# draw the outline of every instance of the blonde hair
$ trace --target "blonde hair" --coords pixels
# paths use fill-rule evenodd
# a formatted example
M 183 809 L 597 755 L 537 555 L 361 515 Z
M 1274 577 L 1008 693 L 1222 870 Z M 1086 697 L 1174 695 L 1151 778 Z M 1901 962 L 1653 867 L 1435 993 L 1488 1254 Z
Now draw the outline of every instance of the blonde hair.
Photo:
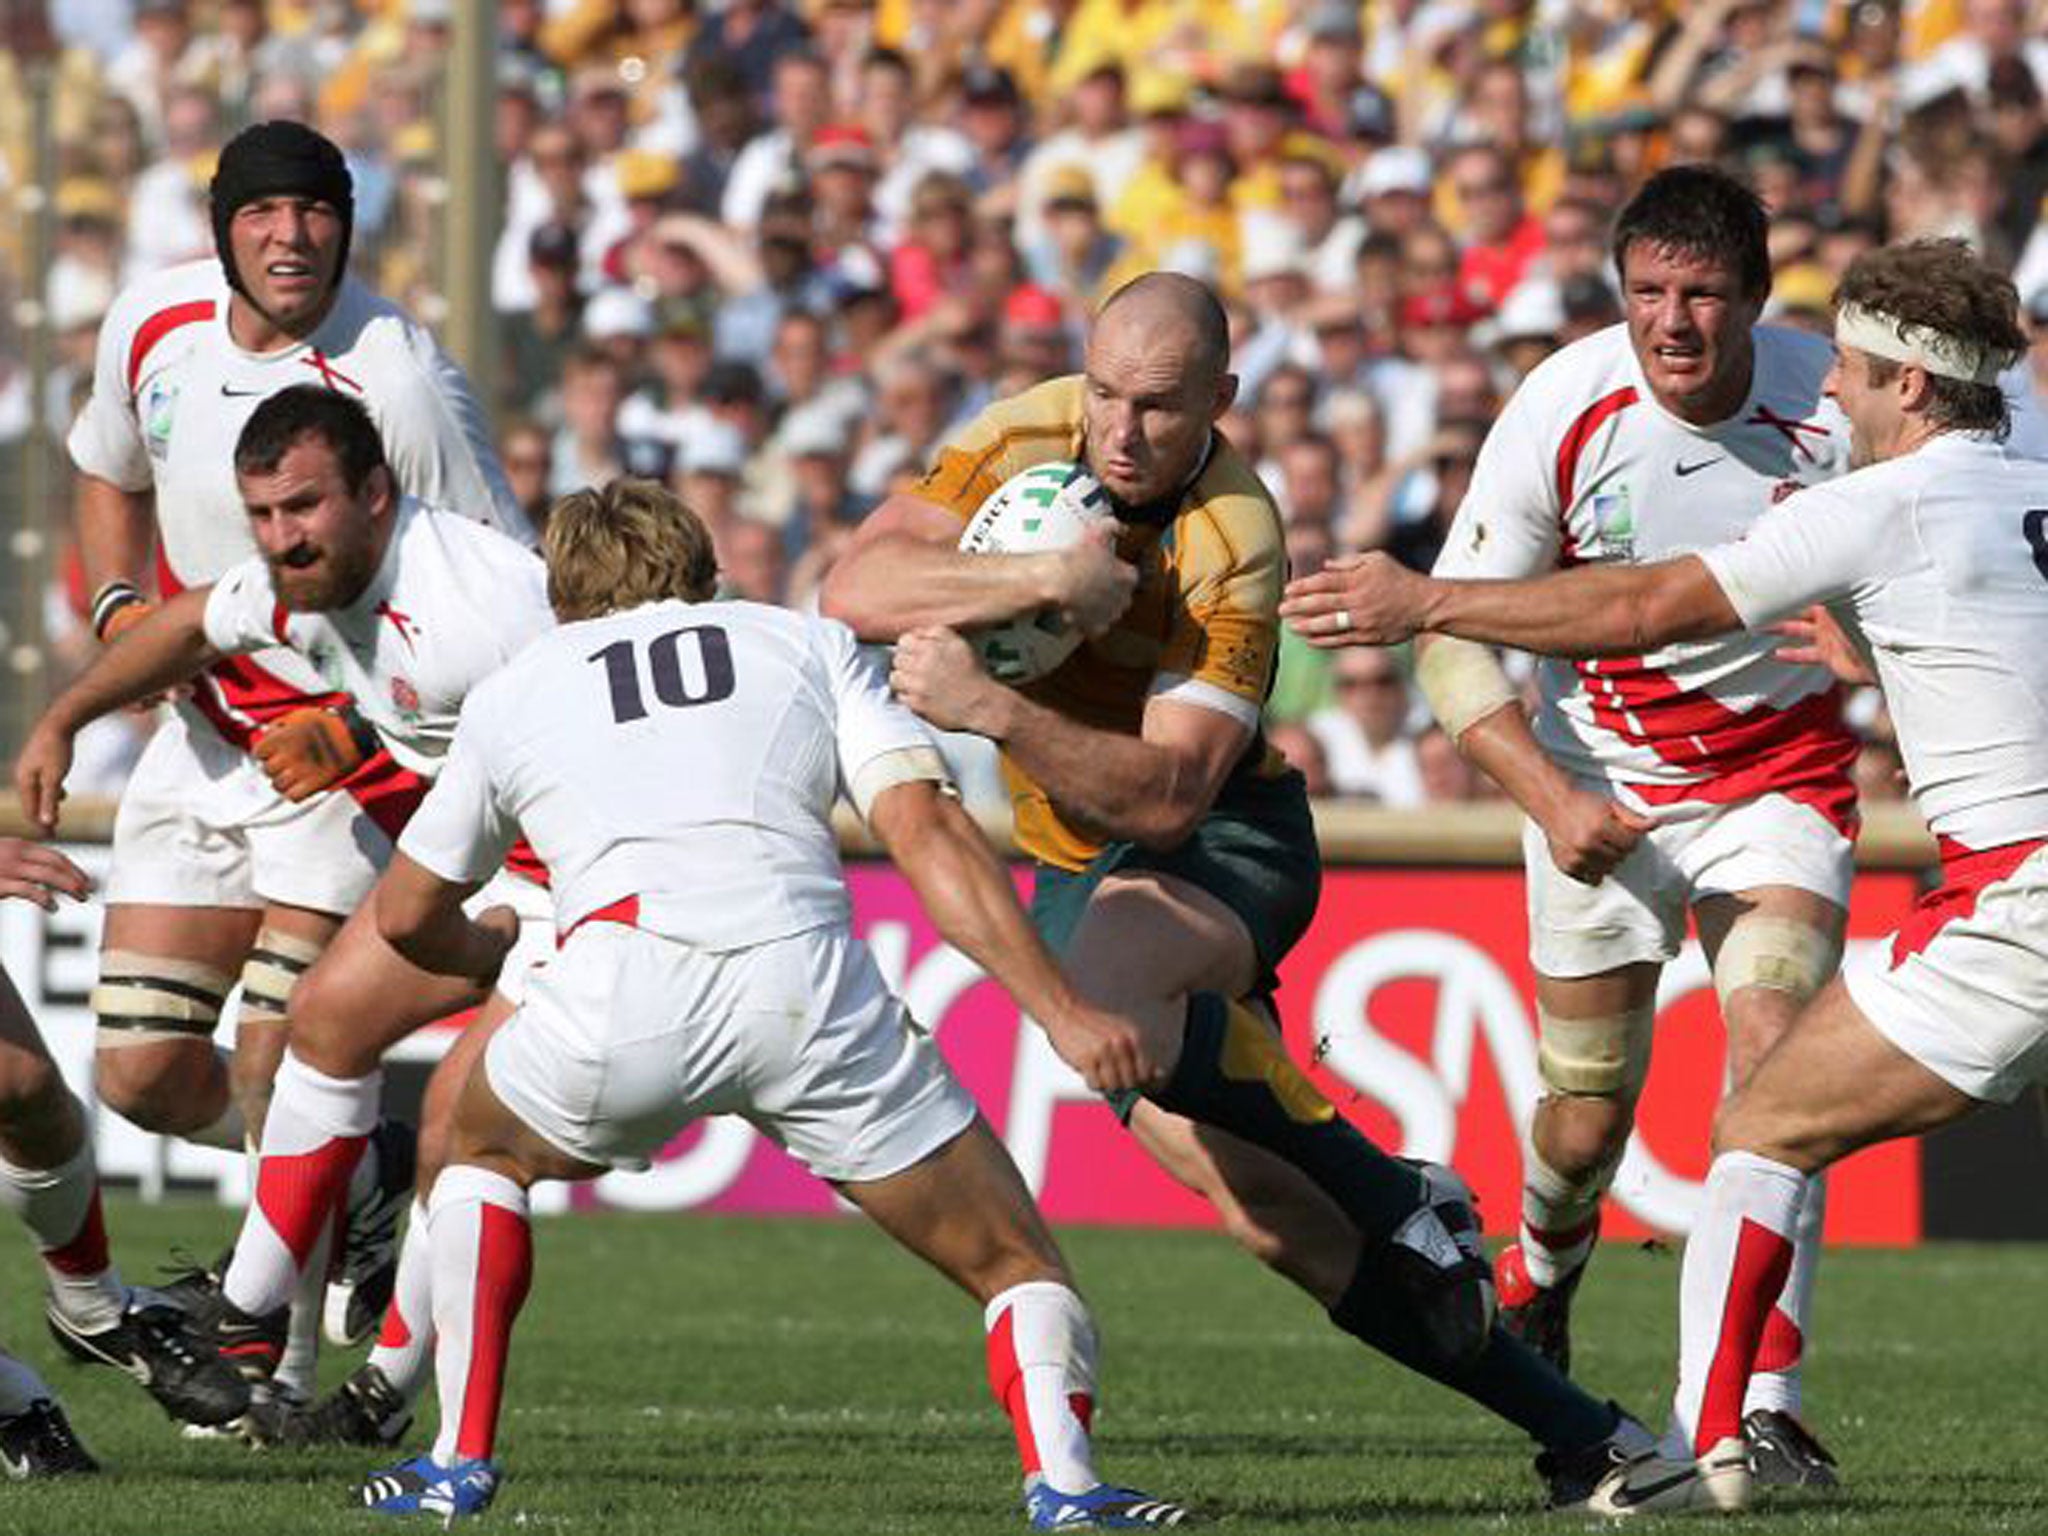
M 718 576 L 712 540 L 700 519 L 664 485 L 644 479 L 619 478 L 599 488 L 579 490 L 558 500 L 548 514 L 541 546 L 548 572 L 548 599 L 559 620 L 571 622 L 670 598 L 699 602 L 713 596 Z

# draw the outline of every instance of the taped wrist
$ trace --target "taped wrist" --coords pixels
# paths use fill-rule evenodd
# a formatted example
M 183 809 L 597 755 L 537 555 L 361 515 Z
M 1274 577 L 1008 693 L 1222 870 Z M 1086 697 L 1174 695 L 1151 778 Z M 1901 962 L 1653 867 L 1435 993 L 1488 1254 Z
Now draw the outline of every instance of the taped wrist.
M 1466 729 L 1499 709 L 1516 702 L 1516 693 L 1491 649 L 1484 644 L 1449 636 L 1437 636 L 1420 649 L 1415 672 L 1417 683 L 1440 725 L 1455 743 Z
M 139 619 L 150 606 L 148 599 L 135 584 L 121 578 L 105 582 L 93 596 L 90 609 L 90 620 L 95 636 L 103 642 L 110 641 L 118 632 Z M 129 617 L 120 624 L 115 626 L 116 616 L 126 613 Z

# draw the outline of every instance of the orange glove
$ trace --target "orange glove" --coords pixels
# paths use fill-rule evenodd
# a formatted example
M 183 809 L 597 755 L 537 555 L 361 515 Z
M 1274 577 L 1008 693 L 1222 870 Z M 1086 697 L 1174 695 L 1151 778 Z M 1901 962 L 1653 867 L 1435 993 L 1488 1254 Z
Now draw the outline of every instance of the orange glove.
M 267 726 L 257 738 L 251 750 L 276 789 L 289 801 L 300 802 L 339 783 L 363 763 L 379 746 L 373 730 L 353 709 L 310 706 L 291 711 Z

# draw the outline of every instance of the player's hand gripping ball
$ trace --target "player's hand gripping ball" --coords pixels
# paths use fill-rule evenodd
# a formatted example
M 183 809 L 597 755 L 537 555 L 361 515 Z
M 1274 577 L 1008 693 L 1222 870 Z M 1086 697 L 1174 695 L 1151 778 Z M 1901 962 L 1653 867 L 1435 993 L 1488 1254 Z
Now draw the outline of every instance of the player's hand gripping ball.
M 1067 549 L 1080 542 L 1090 528 L 1113 520 L 1108 498 L 1099 482 L 1080 464 L 1056 460 L 1030 467 L 1006 481 L 985 500 L 961 535 L 958 547 L 968 553 L 993 554 L 1047 553 Z M 1048 608 L 969 632 L 965 637 L 992 678 L 1010 685 L 1036 680 L 1058 667 L 1081 644 L 1082 632 L 1056 609 Z

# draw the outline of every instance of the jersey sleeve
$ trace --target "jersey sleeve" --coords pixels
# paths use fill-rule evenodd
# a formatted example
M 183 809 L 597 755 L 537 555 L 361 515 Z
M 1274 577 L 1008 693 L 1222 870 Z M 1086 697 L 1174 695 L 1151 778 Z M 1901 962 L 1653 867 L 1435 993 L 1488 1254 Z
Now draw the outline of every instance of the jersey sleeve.
M 1701 558 L 1746 626 L 1753 629 L 1793 614 L 1814 603 L 1839 597 L 1876 578 L 1896 573 L 1910 553 L 1910 520 L 1878 488 L 1853 476 L 1796 493 L 1767 512 L 1742 539 L 1703 552 Z
M 265 562 L 259 558 L 245 561 L 230 569 L 211 587 L 204 610 L 203 623 L 206 640 L 216 649 L 229 655 L 251 652 L 286 642 L 284 611 L 279 607 Z
M 1506 406 L 1483 440 L 1467 493 L 1457 511 L 1432 572 L 1438 577 L 1515 579 L 1545 573 L 1556 566 L 1561 545 L 1562 518 L 1546 449 L 1529 397 L 1542 382 L 1539 375 L 1526 382 Z
M 76 469 L 130 492 L 148 492 L 153 483 L 151 463 L 126 376 L 127 358 L 133 342 L 133 317 L 128 303 L 118 303 L 102 325 L 97 339 L 91 395 L 70 430 L 66 445 Z
M 487 422 L 463 371 L 421 327 L 407 328 L 407 364 L 392 381 L 380 427 L 388 457 L 401 490 L 427 504 L 462 513 L 531 548 L 537 535 L 514 499 L 499 462 Z
M 490 777 L 479 739 L 485 732 L 466 707 L 457 727 L 449 753 L 429 793 L 408 822 L 399 840 L 399 851 L 440 878 L 455 885 L 484 881 L 499 869 L 518 834 L 517 825 L 505 814 Z
M 834 697 L 836 749 L 842 785 L 854 785 L 864 767 L 889 753 L 919 748 L 937 751 L 937 743 L 923 722 L 895 698 L 889 689 L 884 647 L 863 647 L 844 624 L 823 618 L 813 620 L 816 646 L 822 653 Z
M 1266 500 L 1245 490 L 1227 490 L 1205 502 L 1199 514 L 1186 518 L 1179 533 L 1185 614 L 1173 626 L 1162 651 L 1152 695 L 1217 709 L 1254 727 L 1273 675 L 1279 641 L 1278 606 L 1285 580 L 1285 558 L 1277 515 Z
M 1035 464 L 1078 457 L 1081 449 L 1080 411 L 1081 380 L 1070 378 L 1051 381 L 987 408 L 942 444 L 927 472 L 910 487 L 910 494 L 948 509 L 965 524 L 1002 483 Z

